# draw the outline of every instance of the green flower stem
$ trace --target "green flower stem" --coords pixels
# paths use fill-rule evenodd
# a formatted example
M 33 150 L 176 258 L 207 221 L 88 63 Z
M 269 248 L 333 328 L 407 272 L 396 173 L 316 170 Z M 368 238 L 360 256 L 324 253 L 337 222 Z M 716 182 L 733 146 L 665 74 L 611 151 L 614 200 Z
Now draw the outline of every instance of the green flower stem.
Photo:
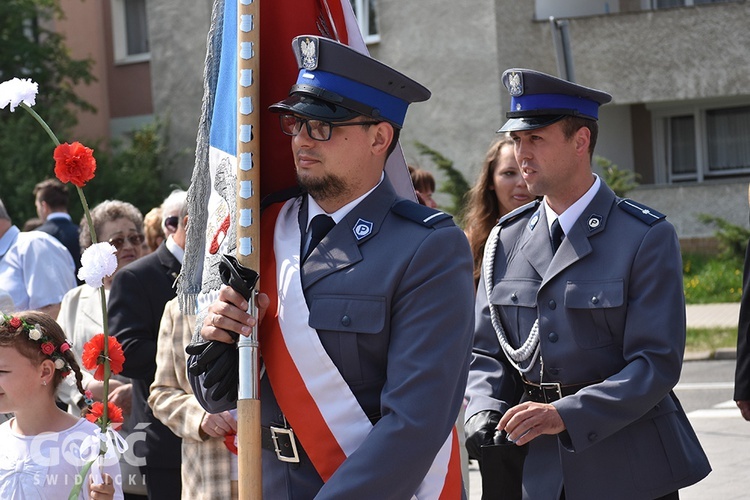
M 82 204 L 89 229 L 90 234 L 92 242 L 92 245 L 98 243 L 95 232 L 94 227 L 89 208 L 86 198 L 81 187 L 76 186 L 77 191 Z
M 102 320 L 104 340 L 103 347 L 103 362 L 104 366 L 103 387 L 103 411 L 100 423 L 100 428 L 103 434 L 106 432 L 108 421 L 109 423 L 108 406 L 109 385 L 111 374 L 110 361 L 109 357 L 108 326 L 108 319 L 105 290 L 103 286 L 99 287 L 101 310 L 102 308 Z M 97 243 L 96 235 L 93 221 L 90 212 L 86 197 L 81 187 L 76 186 L 77 191 L 83 207 L 93 245 Z M 100 446 L 100 455 L 104 455 L 107 451 L 106 442 L 102 442 Z
M 79 475 L 76 475 L 76 483 L 71 491 L 69 495 L 68 500 L 78 500 L 84 482 L 87 474 L 93 464 L 93 462 L 96 458 L 88 462 L 83 466 Z M 80 477 L 80 480 L 77 479 Z
M 103 392 L 103 412 L 101 420 L 101 428 L 102 432 L 106 432 L 108 417 L 108 405 L 109 383 L 111 377 L 108 343 L 108 324 L 105 291 L 103 285 L 99 289 L 102 309 L 103 327 L 104 343 L 103 347 L 104 363 Z M 100 454 L 104 455 L 107 450 L 105 442 L 101 443 Z
M 59 146 L 60 142 L 47 124 L 34 110 L 23 102 L 19 105 L 32 115 L 39 124 L 40 124 L 50 137 L 55 145 L 55 146 Z

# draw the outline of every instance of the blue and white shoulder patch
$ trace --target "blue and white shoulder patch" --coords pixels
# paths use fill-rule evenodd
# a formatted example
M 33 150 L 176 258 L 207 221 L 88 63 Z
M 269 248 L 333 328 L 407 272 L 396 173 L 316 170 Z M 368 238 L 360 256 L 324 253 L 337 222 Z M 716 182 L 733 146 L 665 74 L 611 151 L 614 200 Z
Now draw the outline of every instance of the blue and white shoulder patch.
M 617 204 L 622 210 L 649 225 L 653 225 L 658 222 L 666 218 L 667 216 L 649 207 L 630 199 L 621 199 Z
M 426 227 L 433 227 L 439 222 L 452 218 L 451 215 L 408 200 L 400 200 L 393 205 L 391 209 L 393 212 L 402 217 L 420 224 Z

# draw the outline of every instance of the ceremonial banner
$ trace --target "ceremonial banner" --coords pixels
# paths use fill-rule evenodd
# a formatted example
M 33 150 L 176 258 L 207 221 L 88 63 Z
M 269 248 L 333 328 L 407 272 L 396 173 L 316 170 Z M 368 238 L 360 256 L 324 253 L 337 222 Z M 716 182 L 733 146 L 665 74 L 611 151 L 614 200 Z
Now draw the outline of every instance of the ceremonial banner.
M 204 94 L 196 148 L 196 162 L 188 194 L 190 220 L 184 265 L 179 284 L 179 291 L 184 305 L 195 308 L 195 299 L 201 294 L 199 309 L 211 301 L 221 285 L 218 272 L 219 256 L 223 253 L 234 254 L 236 249 L 236 227 L 248 214 L 236 213 L 236 145 L 237 31 L 237 0 L 215 0 L 209 34 L 204 79 Z M 260 198 L 297 185 L 289 137 L 281 133 L 277 116 L 267 111 L 268 106 L 286 97 L 298 74 L 298 67 L 291 48 L 291 40 L 299 34 L 320 34 L 347 44 L 363 53 L 367 51 L 349 0 L 261 0 L 260 46 L 247 49 L 260 51 L 260 98 L 258 103 L 248 102 L 260 115 L 261 158 L 243 158 L 245 168 L 260 168 Z M 389 179 L 400 195 L 415 200 L 415 196 L 400 148 L 391 156 L 386 167 Z

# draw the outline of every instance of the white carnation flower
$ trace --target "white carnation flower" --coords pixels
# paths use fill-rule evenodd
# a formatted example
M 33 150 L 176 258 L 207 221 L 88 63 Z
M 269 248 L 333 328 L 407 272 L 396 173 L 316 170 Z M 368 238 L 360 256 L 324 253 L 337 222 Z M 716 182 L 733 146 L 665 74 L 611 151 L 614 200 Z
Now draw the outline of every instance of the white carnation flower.
M 35 104 L 35 100 L 38 90 L 38 84 L 29 79 L 24 79 L 14 78 L 0 83 L 0 109 L 5 108 L 6 105 L 10 104 L 10 111 L 13 112 L 18 105 L 22 102 L 30 107 Z
M 84 251 L 81 258 L 81 268 L 78 272 L 78 278 L 84 281 L 90 286 L 94 288 L 98 288 L 102 286 L 104 278 L 113 275 L 117 267 L 116 248 L 109 243 L 103 242 L 91 246 Z
M 6 322 L 4 313 L 0 312 L 0 326 L 3 326 Z
M 56 369 L 61 370 L 64 368 L 65 368 L 66 364 L 64 360 L 60 358 L 56 358 L 54 362 Z
M 30 339 L 34 341 L 39 341 L 37 340 L 41 339 L 42 335 L 40 331 L 37 327 L 36 325 L 30 330 L 28 335 Z

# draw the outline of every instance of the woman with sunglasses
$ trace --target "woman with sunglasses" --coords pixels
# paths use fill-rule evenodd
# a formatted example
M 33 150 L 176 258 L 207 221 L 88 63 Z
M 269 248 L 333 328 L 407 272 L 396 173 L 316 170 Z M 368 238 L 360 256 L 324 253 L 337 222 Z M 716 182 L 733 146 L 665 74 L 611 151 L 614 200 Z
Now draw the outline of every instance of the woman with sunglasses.
M 114 274 L 143 255 L 143 215 L 133 204 L 117 200 L 107 200 L 94 207 L 91 212 L 97 242 L 108 242 L 116 248 L 117 268 L 112 276 L 104 278 L 103 283 L 105 294 L 108 300 Z M 102 312 L 99 291 L 84 284 L 71 290 L 63 297 L 57 321 L 65 333 L 76 355 L 80 360 L 84 344 L 95 335 L 103 331 Z M 125 423 L 121 434 L 126 435 L 129 429 L 127 416 L 130 412 L 132 393 L 132 386 L 130 379 L 120 376 L 112 376 L 109 385 L 109 400 L 122 408 L 125 414 Z M 63 381 L 58 390 L 58 398 L 69 405 L 70 412 L 77 414 L 84 403 L 81 394 L 73 384 L 67 383 L 71 376 Z M 94 379 L 92 375 L 83 370 L 83 387 L 91 391 L 96 401 L 103 397 L 103 383 Z M 134 480 L 123 481 L 123 488 L 127 498 L 132 498 L 127 493 L 145 493 L 144 482 L 141 477 Z M 82 252 L 91 245 L 92 240 L 88 225 L 85 219 L 80 222 L 79 239 Z M 137 467 L 130 468 L 125 460 L 120 459 L 123 478 L 128 478 L 132 474 L 140 474 Z M 127 483 L 135 483 L 142 489 L 131 490 Z

